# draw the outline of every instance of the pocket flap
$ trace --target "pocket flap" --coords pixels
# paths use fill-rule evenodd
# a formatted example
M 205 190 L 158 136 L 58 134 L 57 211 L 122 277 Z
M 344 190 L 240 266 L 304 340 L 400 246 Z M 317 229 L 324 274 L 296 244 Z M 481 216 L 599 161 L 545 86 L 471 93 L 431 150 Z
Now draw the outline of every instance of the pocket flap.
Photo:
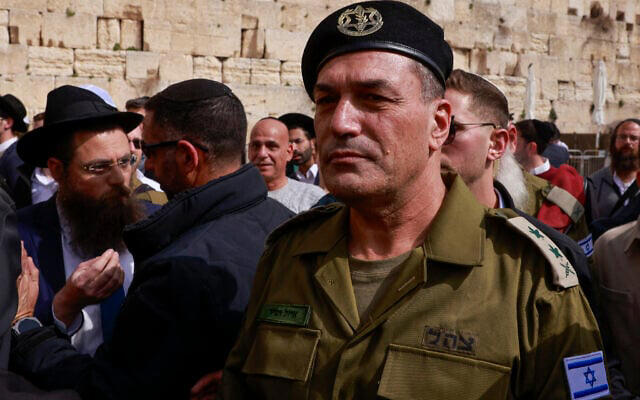
M 242 370 L 246 374 L 259 374 L 307 382 L 314 361 L 321 331 L 312 329 L 262 324 L 257 327 L 255 338 Z
M 399 345 L 390 344 L 377 394 L 390 399 L 496 399 L 507 398 L 509 384 L 510 368 L 505 366 L 466 357 Z

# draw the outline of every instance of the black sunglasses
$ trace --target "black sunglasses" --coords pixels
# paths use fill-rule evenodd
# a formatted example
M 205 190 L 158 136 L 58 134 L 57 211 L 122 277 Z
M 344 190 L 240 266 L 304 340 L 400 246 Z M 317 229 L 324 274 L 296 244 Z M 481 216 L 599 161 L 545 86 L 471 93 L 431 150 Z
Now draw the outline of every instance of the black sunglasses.
M 147 144 L 142 140 L 140 143 L 140 147 L 145 155 L 149 158 L 149 152 L 152 150 L 163 147 L 174 146 L 181 140 L 187 141 L 196 147 L 200 149 L 205 152 L 207 152 L 210 150 L 205 146 L 194 142 L 188 139 L 183 139 L 168 141 L 161 142 L 152 144 Z M 134 145 L 135 147 L 135 142 Z

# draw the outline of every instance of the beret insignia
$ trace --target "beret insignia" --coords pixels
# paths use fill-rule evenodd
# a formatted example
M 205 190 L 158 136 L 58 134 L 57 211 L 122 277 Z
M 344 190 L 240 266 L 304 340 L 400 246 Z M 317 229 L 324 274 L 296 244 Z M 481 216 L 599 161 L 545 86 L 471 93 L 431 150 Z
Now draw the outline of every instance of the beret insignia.
M 379 30 L 383 24 L 382 16 L 379 11 L 372 7 L 364 8 L 359 5 L 352 9 L 347 9 L 339 16 L 337 28 L 342 33 L 349 36 L 365 36 L 373 33 Z

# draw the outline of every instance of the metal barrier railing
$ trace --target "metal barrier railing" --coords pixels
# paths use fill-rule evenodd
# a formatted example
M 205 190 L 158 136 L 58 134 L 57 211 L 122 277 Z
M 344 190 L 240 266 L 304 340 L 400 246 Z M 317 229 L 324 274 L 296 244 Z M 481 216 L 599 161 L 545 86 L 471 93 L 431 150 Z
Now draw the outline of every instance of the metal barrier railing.
M 583 177 L 587 177 L 602 168 L 606 165 L 607 155 L 605 150 L 587 150 L 583 151 L 577 150 L 569 150 L 570 158 L 568 163 L 576 169 Z

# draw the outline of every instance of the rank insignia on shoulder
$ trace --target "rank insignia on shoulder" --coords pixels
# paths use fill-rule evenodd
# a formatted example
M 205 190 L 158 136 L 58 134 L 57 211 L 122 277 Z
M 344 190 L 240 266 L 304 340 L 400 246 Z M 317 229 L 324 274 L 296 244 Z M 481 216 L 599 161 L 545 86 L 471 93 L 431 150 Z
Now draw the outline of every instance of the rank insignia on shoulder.
M 263 305 L 257 318 L 258 321 L 280 324 L 306 327 L 309 321 L 311 314 L 311 305 L 279 304 L 266 304 Z
M 552 267 L 553 275 L 553 283 L 557 286 L 564 288 L 576 286 L 579 284 L 575 270 L 569 261 L 551 239 L 529 222 L 526 218 L 519 216 L 507 220 L 507 223 L 533 242 L 541 251 Z
M 565 373 L 569 385 L 571 400 L 588 400 L 600 398 L 609 395 L 610 393 L 604 361 L 603 352 L 599 351 L 588 354 L 564 358 Z

